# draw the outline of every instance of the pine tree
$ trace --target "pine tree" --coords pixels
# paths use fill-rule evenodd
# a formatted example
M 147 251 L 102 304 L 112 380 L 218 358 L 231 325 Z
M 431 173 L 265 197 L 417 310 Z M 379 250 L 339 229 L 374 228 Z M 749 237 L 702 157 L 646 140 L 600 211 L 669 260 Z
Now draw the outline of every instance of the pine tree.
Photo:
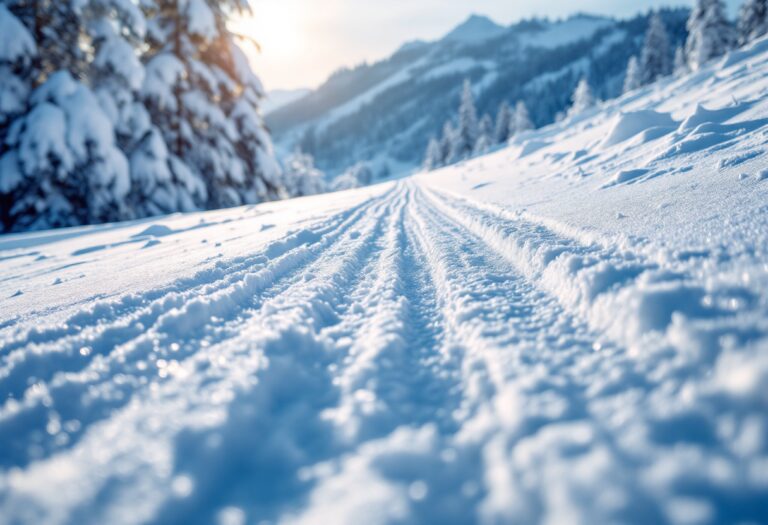
M 333 182 L 332 186 L 335 191 L 339 191 L 357 188 L 366 186 L 372 183 L 373 179 L 373 172 L 370 166 L 364 162 L 360 162 L 351 167 L 343 174 L 337 177 Z
M 478 136 L 474 150 L 477 153 L 483 153 L 488 151 L 494 143 L 492 137 L 494 130 L 493 119 L 486 113 L 480 120 L 478 126 Z
M 46 81 L 49 76 L 59 70 L 69 71 L 76 78 L 83 78 L 87 65 L 87 55 L 82 46 L 83 20 L 78 8 L 84 0 L 4 0 L 3 2 L 9 11 L 14 14 L 31 35 L 38 49 L 46 51 L 35 55 L 33 66 L 33 87 L 37 87 Z M 8 37 L 3 35 L 3 40 Z
M 12 208 L 7 212 L 6 228 L 13 230 L 42 229 L 119 220 L 125 216 L 125 200 L 130 188 L 129 168 L 126 159 L 114 143 L 114 130 L 108 117 L 102 110 L 95 95 L 88 87 L 77 81 L 66 71 L 57 71 L 30 95 L 30 112 L 16 119 L 5 141 L 7 149 L 0 161 L 4 173 L 12 173 L 17 181 Z
M 478 121 L 475 107 L 474 98 L 469 80 L 465 80 L 463 88 L 459 113 L 458 127 L 455 134 L 451 157 L 456 160 L 462 160 L 468 158 L 473 154 L 478 137 Z
M 534 129 L 534 125 L 532 121 L 527 107 L 524 102 L 521 100 L 516 103 L 514 117 L 512 123 L 513 130 L 509 131 L 513 135 Z
M 505 100 L 500 104 L 497 116 L 494 137 L 497 144 L 501 144 L 506 143 L 510 136 L 510 131 L 512 123 L 512 111 L 509 105 Z
M 304 153 L 299 149 L 287 158 L 285 163 L 284 178 L 290 196 L 295 197 L 314 195 L 323 193 L 328 190 L 324 174 L 314 166 L 314 160 L 312 156 Z
M 646 85 L 655 82 L 660 78 L 668 75 L 672 73 L 672 66 L 670 53 L 671 51 L 669 39 L 667 31 L 663 21 L 660 15 L 656 13 L 651 18 L 639 62 L 640 85 Z
M 702 67 L 705 63 L 724 54 L 735 46 L 737 39 L 735 29 L 726 17 L 724 3 L 720 0 L 698 0 L 687 23 L 689 35 L 686 44 L 686 54 L 690 68 L 695 71 Z
M 682 76 L 690 72 L 687 59 L 684 48 L 682 46 L 678 46 L 675 51 L 674 59 L 673 72 L 676 77 Z
M 631 56 L 628 62 L 623 87 L 623 93 L 628 93 L 637 89 L 642 86 L 640 67 L 636 56 Z
M 586 78 L 582 78 L 577 85 L 572 96 L 572 104 L 568 112 L 568 117 L 572 117 L 578 115 L 591 108 L 595 105 L 595 100 L 590 86 Z
M 24 190 L 26 175 L 18 169 L 17 155 L 13 153 L 6 153 L 9 132 L 13 122 L 27 111 L 29 95 L 33 81 L 33 63 L 36 59 L 37 49 L 32 36 L 17 17 L 0 3 L 0 26 L 3 32 L 3 44 L 0 48 L 0 231 L 10 228 L 15 218 L 10 209 Z
M 93 51 L 93 58 L 88 67 L 87 75 L 91 86 L 98 97 L 102 106 L 109 116 L 118 134 L 118 141 L 125 151 L 131 151 L 135 145 L 149 130 L 149 114 L 141 103 L 138 96 L 144 80 L 145 72 L 137 52 L 143 44 L 146 32 L 146 21 L 143 14 L 132 0 L 78 0 L 83 4 L 79 13 L 84 22 L 85 34 Z
M 31 35 L 18 18 L 7 9 L 4 5 L 0 4 L 0 26 L 3 30 L 3 44 L 0 48 L 0 139 L 5 137 L 4 129 L 19 115 L 25 111 L 32 82 L 32 67 L 37 55 L 37 47 Z
M 430 140 L 427 147 L 422 167 L 426 171 L 430 171 L 440 167 L 443 165 L 443 155 L 441 146 L 439 141 L 433 137 Z
M 128 161 L 116 145 L 114 128 L 95 93 L 77 77 L 87 77 L 92 56 L 88 51 L 86 10 L 91 6 L 84 2 L 13 1 L 7 3 L 19 15 L 11 25 L 22 42 L 36 38 L 39 45 L 48 46 L 43 53 L 27 54 L 24 65 L 11 66 L 25 78 L 14 86 L 13 124 L 3 132 L 2 168 L 5 190 L 0 192 L 11 195 L 9 206 L 3 206 L 2 217 L 4 228 L 13 230 L 36 229 L 119 220 L 127 217 L 126 197 L 130 188 Z M 11 11 L 3 7 L 3 17 L 7 18 Z M 6 184 L 9 178 L 14 178 L 14 184 Z
M 453 149 L 456 138 L 456 130 L 451 121 L 447 120 L 443 127 L 442 137 L 440 142 L 441 154 L 441 165 L 447 165 L 456 162 L 452 155 L 453 155 Z
M 768 0 L 745 0 L 741 7 L 738 25 L 739 41 L 742 45 L 768 34 Z
M 150 45 L 143 94 L 152 116 L 153 124 L 161 131 L 169 150 L 169 164 L 172 170 L 175 190 L 167 206 L 181 210 L 224 207 L 254 202 L 282 195 L 279 165 L 275 161 L 270 140 L 256 108 L 264 91 L 226 27 L 228 13 L 246 10 L 246 4 L 240 0 L 188 0 L 184 2 L 173 0 L 144 0 L 143 5 L 151 21 L 148 32 Z M 173 169 L 183 165 L 181 170 Z

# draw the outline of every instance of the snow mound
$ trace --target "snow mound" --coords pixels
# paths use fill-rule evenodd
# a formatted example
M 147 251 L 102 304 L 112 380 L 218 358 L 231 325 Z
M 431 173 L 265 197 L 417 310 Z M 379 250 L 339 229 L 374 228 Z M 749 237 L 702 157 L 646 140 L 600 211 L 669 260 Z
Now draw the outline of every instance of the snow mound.
M 162 237 L 174 234 L 176 231 L 166 225 L 160 224 L 154 224 L 139 232 L 132 237 L 146 237 L 150 236 L 155 237 Z
M 683 132 L 691 131 L 705 124 L 715 124 L 722 123 L 732 118 L 749 109 L 750 105 L 745 103 L 730 106 L 715 110 L 710 110 L 706 108 L 701 104 L 697 104 L 695 109 L 680 125 L 678 131 Z
M 542 149 L 551 145 L 550 142 L 541 140 L 531 139 L 523 142 L 520 149 L 519 158 L 523 158 L 529 156 Z
M 669 113 L 658 112 L 653 110 L 638 110 L 640 111 L 623 112 L 615 117 L 610 132 L 603 142 L 601 147 L 609 147 L 621 143 L 646 131 L 655 130 L 662 134 L 667 130 L 671 133 L 679 124 L 673 119 Z M 649 133 L 646 137 L 658 137 L 657 133 Z

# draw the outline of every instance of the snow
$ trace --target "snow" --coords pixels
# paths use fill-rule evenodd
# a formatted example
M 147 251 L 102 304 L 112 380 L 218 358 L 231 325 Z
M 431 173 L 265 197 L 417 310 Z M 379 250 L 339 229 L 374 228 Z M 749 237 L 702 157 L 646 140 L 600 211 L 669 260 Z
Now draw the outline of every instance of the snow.
M 65 171 L 72 169 L 74 160 L 68 147 L 66 134 L 67 130 L 66 117 L 64 111 L 50 103 L 44 102 L 33 109 L 26 118 L 24 123 L 25 131 L 19 144 L 19 160 L 24 172 L 28 173 L 53 171 L 60 168 Z
M 622 113 L 616 117 L 611 129 L 602 145 L 606 147 L 621 143 L 643 132 L 656 128 L 669 128 L 669 132 L 677 128 L 677 121 L 676 123 L 668 113 L 661 113 L 651 110 L 642 110 L 625 113 Z
M 13 63 L 24 59 L 28 60 L 36 54 L 36 46 L 32 37 L 23 25 L 8 9 L 5 5 L 0 4 L 0 35 L 4 35 L 0 42 L 0 63 Z
M 159 109 L 175 110 L 177 103 L 174 95 L 173 88 L 185 76 L 185 68 L 183 63 L 173 55 L 169 53 L 161 53 L 154 57 L 146 64 L 145 71 L 145 76 L 142 88 L 143 94 L 155 102 Z
M 207 40 L 213 40 L 218 34 L 215 17 L 205 0 L 184 0 L 182 5 L 186 4 L 184 9 L 187 20 L 187 27 L 190 34 L 201 37 Z
M 352 191 L 213 212 L 181 214 L 136 222 L 0 237 L 0 515 L 10 523 L 482 523 L 765 523 L 768 492 L 768 165 L 768 51 L 745 52 L 683 78 L 664 80 L 555 125 L 519 134 L 507 148 L 430 173 Z M 42 101 L 37 108 L 64 117 L 64 110 Z M 147 163 L 166 154 L 149 144 Z
M 266 98 L 260 107 L 265 115 L 271 112 L 286 106 L 302 98 L 311 93 L 311 90 L 307 88 L 296 88 L 298 89 L 278 90 L 272 90 L 268 92 Z
M 141 88 L 144 78 L 144 70 L 142 65 L 130 44 L 123 39 L 116 36 L 112 36 L 101 46 L 96 55 L 94 62 L 94 66 L 104 70 L 113 72 L 120 76 L 127 84 L 131 90 L 137 91 Z

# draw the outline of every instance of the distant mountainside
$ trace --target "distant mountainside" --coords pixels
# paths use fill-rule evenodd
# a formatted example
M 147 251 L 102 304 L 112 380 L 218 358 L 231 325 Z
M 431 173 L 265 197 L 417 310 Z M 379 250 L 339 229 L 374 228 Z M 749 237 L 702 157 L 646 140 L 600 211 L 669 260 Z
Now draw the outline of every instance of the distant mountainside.
M 297 100 L 309 94 L 311 90 L 307 88 L 298 88 L 300 89 L 284 90 L 273 90 L 268 92 L 266 97 L 262 103 L 262 113 L 268 114 Z
M 413 41 L 406 44 L 386 60 L 338 71 L 316 90 L 272 112 L 266 118 L 277 142 L 287 150 L 298 144 L 315 158 L 320 168 L 334 176 L 360 161 L 371 162 L 376 173 L 382 170 L 397 172 L 409 170 L 420 164 L 429 138 L 439 133 L 446 119 L 455 114 L 462 82 L 466 78 L 471 79 L 480 115 L 488 113 L 494 116 L 501 101 L 525 100 L 536 126 L 551 123 L 557 114 L 568 107 L 571 94 L 579 79 L 586 75 L 596 94 L 605 99 L 620 94 L 628 58 L 639 53 L 648 21 L 648 15 L 622 20 L 581 14 L 558 22 L 535 18 L 505 28 L 485 17 L 474 15 L 440 40 L 432 42 Z M 688 9 L 669 9 L 661 12 L 674 46 L 684 41 Z

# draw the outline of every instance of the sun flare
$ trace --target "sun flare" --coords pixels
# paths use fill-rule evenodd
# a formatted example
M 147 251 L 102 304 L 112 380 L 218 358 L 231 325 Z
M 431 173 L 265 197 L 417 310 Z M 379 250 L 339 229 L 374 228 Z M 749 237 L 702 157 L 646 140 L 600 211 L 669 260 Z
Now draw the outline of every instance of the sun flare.
M 254 39 L 259 45 L 263 53 L 267 53 L 273 57 L 277 56 L 286 57 L 296 56 L 302 48 L 304 43 L 301 12 L 293 2 L 283 2 L 276 0 L 263 0 L 253 3 L 253 14 L 241 17 L 233 21 L 233 28 L 240 33 Z

